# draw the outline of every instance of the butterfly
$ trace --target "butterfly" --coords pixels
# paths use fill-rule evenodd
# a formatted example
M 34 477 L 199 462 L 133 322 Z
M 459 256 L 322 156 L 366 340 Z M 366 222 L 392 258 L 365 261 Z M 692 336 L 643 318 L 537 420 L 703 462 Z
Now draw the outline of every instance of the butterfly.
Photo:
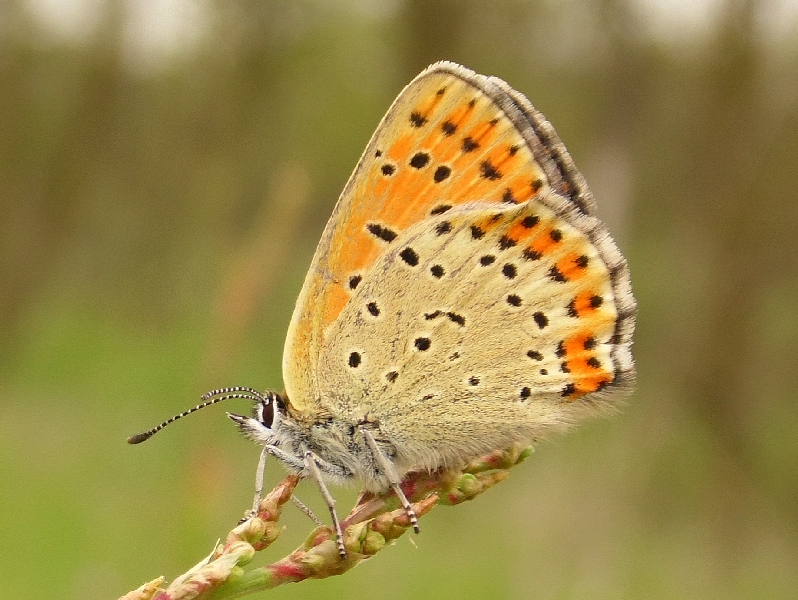
M 212 391 L 200 407 L 235 396 L 255 401 L 253 417 L 227 413 L 243 433 L 263 447 L 257 478 L 257 504 L 267 455 L 277 457 L 289 470 L 316 481 L 330 509 L 341 555 L 345 556 L 341 529 L 327 482 L 359 481 L 368 492 L 394 491 L 417 530 L 417 519 L 399 484 L 407 471 L 453 468 L 487 452 L 521 442 L 531 442 L 617 404 L 634 387 L 635 369 L 631 351 L 636 309 L 626 260 L 595 213 L 594 197 L 550 123 L 520 94 L 499 78 L 482 76 L 451 62 L 435 62 L 401 91 L 378 127 L 342 193 L 325 228 L 300 293 L 286 339 L 283 360 L 284 394 L 239 387 Z M 140 442 L 165 424 L 128 441 Z

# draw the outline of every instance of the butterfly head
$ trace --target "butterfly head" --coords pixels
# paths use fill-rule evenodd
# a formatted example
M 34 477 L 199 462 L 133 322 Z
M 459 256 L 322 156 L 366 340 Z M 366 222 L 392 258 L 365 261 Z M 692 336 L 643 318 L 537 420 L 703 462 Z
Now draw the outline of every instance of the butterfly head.
M 267 392 L 262 394 L 253 395 L 251 399 L 255 402 L 252 416 L 248 417 L 234 413 L 227 413 L 228 417 L 232 420 L 246 437 L 261 445 L 281 446 L 285 440 L 285 429 L 281 426 L 289 421 L 286 410 L 286 403 L 280 395 L 274 392 Z

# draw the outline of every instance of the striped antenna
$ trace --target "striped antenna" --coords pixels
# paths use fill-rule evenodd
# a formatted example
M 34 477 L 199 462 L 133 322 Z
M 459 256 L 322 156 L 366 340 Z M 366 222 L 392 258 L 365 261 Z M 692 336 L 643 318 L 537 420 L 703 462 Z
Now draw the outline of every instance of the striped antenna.
M 223 388 L 209 391 L 201 397 L 202 403 L 170 418 L 153 428 L 145 432 L 130 436 L 126 441 L 130 444 L 138 444 L 145 441 L 168 425 L 179 419 L 206 407 L 231 399 L 246 399 L 254 401 L 265 401 L 266 399 L 262 393 L 250 387 L 235 386 L 233 387 Z

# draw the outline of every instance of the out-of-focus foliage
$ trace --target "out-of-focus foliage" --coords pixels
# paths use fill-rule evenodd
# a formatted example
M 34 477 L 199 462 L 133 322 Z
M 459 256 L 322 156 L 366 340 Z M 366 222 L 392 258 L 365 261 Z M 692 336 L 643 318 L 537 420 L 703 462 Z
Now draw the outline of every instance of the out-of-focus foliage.
M 201 414 L 137 449 L 124 445 L 125 437 L 191 405 L 207 388 L 233 384 L 279 388 L 283 335 L 316 240 L 344 182 L 389 102 L 422 67 L 443 57 L 501 77 L 530 98 L 556 126 L 597 197 L 600 211 L 629 259 L 640 310 L 637 343 L 639 390 L 619 415 L 542 446 L 508 481 L 470 505 L 430 514 L 415 548 L 406 540 L 344 577 L 276 589 L 281 598 L 334 597 L 377 590 L 383 598 L 793 598 L 798 585 L 798 463 L 795 349 L 798 345 L 798 5 L 789 1 L 720 0 L 686 4 L 648 0 L 542 1 L 166 0 L 151 3 L 104 0 L 15 0 L 0 3 L 0 518 L 4 547 L 0 560 L 0 590 L 8 598 L 113 598 L 160 574 L 173 577 L 210 549 L 249 504 L 258 450 L 236 436 L 220 411 Z M 310 522 L 287 509 L 275 558 L 298 545 Z M 302 484 L 299 497 L 318 508 L 315 490 Z M 352 504 L 354 490 L 336 492 L 342 505 Z

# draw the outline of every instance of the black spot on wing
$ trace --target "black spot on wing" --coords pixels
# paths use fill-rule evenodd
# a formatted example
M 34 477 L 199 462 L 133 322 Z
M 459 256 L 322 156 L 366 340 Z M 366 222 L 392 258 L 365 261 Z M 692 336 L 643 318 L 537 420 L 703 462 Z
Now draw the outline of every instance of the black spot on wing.
M 517 240 L 505 234 L 506 235 L 502 235 L 499 241 L 499 247 L 502 251 L 513 247 L 517 245 Z
M 431 340 L 427 337 L 419 337 L 414 340 L 414 346 L 420 351 L 427 351 L 431 346 Z
M 450 176 L 451 172 L 451 168 L 444 165 L 440 165 L 434 173 L 433 178 L 436 183 L 440 183 L 445 180 Z
M 525 248 L 522 255 L 525 260 L 532 261 L 536 261 L 541 259 L 542 254 L 530 248 Z
M 566 282 L 567 279 L 555 264 L 550 269 L 548 273 L 549 278 L 556 282 Z
M 514 294 L 511 294 L 507 296 L 506 300 L 508 304 L 512 306 L 517 307 L 521 306 L 522 302 L 522 300 L 518 295 Z
M 424 167 L 429 163 L 430 159 L 429 153 L 421 152 L 417 152 L 411 159 L 409 164 L 416 169 L 420 169 Z
M 502 195 L 502 201 L 509 204 L 517 204 L 518 200 L 515 197 L 512 192 L 509 188 L 505 188 Z
M 377 238 L 390 243 L 396 238 L 398 234 L 392 230 L 384 226 L 377 223 L 368 223 L 366 226 L 367 231 Z
M 430 272 L 432 276 L 438 279 L 442 278 L 445 274 L 445 269 L 440 265 L 435 264 L 430 268 Z
M 419 256 L 412 248 L 408 246 L 401 251 L 399 255 L 404 262 L 410 266 L 417 266 L 419 262 Z
M 442 221 L 435 226 L 435 231 L 438 236 L 443 235 L 452 231 L 452 226 L 451 222 L 447 221 Z
M 419 128 L 427 123 L 427 119 L 420 113 L 416 111 L 413 111 L 410 116 L 410 122 L 413 127 Z
M 538 224 L 540 219 L 537 215 L 528 215 L 522 219 L 521 223 L 524 228 L 529 229 L 533 228 Z
M 503 176 L 496 166 L 493 165 L 490 161 L 486 159 L 480 163 L 480 176 L 486 179 L 493 181 L 500 179 Z
M 457 313 L 451 312 L 447 312 L 446 314 L 449 319 L 453 322 L 460 326 L 464 326 L 466 322 L 465 317 Z
M 479 148 L 479 144 L 474 139 L 467 135 L 463 140 L 461 147 L 462 153 L 469 153 Z

